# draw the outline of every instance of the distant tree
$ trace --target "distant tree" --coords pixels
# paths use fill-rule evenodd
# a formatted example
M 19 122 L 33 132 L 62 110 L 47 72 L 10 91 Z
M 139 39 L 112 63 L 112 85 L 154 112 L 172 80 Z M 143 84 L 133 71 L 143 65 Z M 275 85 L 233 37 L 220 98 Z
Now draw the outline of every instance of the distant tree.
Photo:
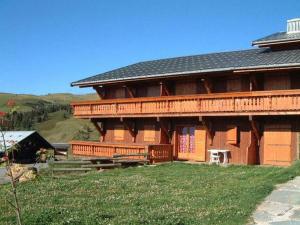
M 75 140 L 89 140 L 90 138 L 91 132 L 92 134 L 92 130 L 89 126 L 85 125 L 81 128 L 81 129 L 76 132 L 73 138 Z

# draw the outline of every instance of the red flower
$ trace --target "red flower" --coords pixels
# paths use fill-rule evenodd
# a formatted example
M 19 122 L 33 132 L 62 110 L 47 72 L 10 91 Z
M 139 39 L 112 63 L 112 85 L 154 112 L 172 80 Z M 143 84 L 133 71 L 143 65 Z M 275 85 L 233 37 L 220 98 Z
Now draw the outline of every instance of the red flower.
M 13 100 L 11 99 L 7 101 L 7 106 L 11 108 L 15 106 L 16 102 Z
M 3 156 L 1 159 L 2 162 L 8 161 L 9 160 L 8 156 Z

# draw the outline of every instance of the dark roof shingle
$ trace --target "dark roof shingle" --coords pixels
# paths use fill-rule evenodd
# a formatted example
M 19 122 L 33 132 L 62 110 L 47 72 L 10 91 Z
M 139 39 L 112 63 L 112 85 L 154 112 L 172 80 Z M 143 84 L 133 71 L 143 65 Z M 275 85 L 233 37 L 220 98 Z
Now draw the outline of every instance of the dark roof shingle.
M 300 66 L 300 49 L 294 50 L 272 51 L 268 48 L 260 48 L 258 49 L 253 49 L 247 50 L 226 52 L 206 54 L 190 56 L 172 58 L 149 61 L 141 62 L 90 77 L 72 83 L 71 86 L 82 85 L 89 85 L 97 83 L 113 82 L 115 81 L 140 79 L 154 77 L 162 77 L 195 73 L 199 73 L 223 71 L 228 71 L 240 69 L 269 67 L 290 66 Z
M 262 38 L 256 40 L 252 42 L 252 45 L 258 45 L 258 46 L 262 44 L 274 43 L 279 42 L 300 40 L 300 33 L 292 33 L 282 32 L 278 32 L 273 34 L 272 34 Z

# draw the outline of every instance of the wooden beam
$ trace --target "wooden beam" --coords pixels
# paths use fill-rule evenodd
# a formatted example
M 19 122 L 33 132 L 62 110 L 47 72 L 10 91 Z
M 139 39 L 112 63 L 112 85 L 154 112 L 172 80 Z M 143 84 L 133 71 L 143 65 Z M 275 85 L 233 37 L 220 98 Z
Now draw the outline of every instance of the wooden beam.
M 163 82 L 160 82 L 160 96 L 169 96 L 170 94 L 169 88 L 168 87 L 165 82 L 161 81 Z
M 207 93 L 209 94 L 212 93 L 212 87 L 213 87 L 211 79 L 207 78 L 203 78 L 205 79 L 202 79 L 204 85 L 204 89 L 205 88 Z
M 105 90 L 103 86 L 93 86 L 93 88 L 97 93 L 100 99 L 104 99 L 105 97 Z
M 92 117 L 91 121 L 97 130 L 100 134 L 101 135 L 100 138 L 100 142 L 104 142 L 105 141 L 105 137 L 106 133 L 105 125 L 104 121 L 99 121 L 93 118 Z M 100 126 L 99 124 L 100 122 Z
M 210 145 L 214 144 L 213 143 L 214 133 L 212 129 L 212 125 L 211 121 L 208 120 L 201 116 L 199 116 L 199 121 L 203 126 L 207 133 L 210 140 Z
M 258 142 L 259 145 L 260 138 L 260 134 L 257 121 L 254 121 L 256 120 L 252 117 L 254 116 L 249 116 L 249 120 L 250 122 L 251 128 Z
M 170 133 L 171 126 L 170 124 L 170 120 L 166 118 L 159 118 L 158 116 L 157 121 L 159 123 L 160 127 L 160 144 L 166 144 L 170 143 L 171 136 Z M 164 142 L 163 139 L 164 141 L 164 136 L 165 136 L 167 143 L 162 143 Z
M 132 142 L 136 142 L 136 134 L 137 136 L 136 124 L 135 120 L 131 121 L 127 120 L 124 120 L 122 117 L 122 121 L 125 127 L 129 132 L 132 138 Z
M 132 87 L 128 87 L 127 85 L 122 86 L 124 87 L 130 98 L 134 98 L 135 96 L 135 94 Z

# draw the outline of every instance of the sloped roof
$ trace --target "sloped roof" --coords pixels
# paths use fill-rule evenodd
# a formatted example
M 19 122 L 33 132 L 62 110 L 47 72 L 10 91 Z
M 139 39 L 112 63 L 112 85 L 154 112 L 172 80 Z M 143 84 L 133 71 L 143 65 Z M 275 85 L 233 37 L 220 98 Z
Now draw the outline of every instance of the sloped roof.
M 4 138 L 6 146 L 7 150 L 8 149 L 24 140 L 28 137 L 34 134 L 36 134 L 45 141 L 51 146 L 48 142 L 35 131 L 4 131 L 3 134 L 4 134 Z M 4 150 L 4 143 L 1 133 L 0 135 L 0 152 L 3 152 Z
M 268 48 L 262 48 L 256 49 L 215 53 L 189 56 L 163 59 L 150 61 L 141 62 L 90 77 L 71 83 L 72 86 L 89 85 L 100 83 L 121 81 L 136 80 L 149 78 L 174 76 L 179 75 L 225 71 L 230 71 L 242 69 L 270 68 L 274 67 L 293 66 L 300 66 L 300 49 L 294 50 L 272 51 Z
M 282 32 L 279 32 L 272 34 L 262 38 L 256 40 L 252 42 L 252 45 L 257 45 L 257 46 L 265 44 L 269 44 L 273 43 L 274 44 L 280 42 L 284 42 L 297 41 L 299 40 L 300 42 L 300 33 L 292 33 Z

